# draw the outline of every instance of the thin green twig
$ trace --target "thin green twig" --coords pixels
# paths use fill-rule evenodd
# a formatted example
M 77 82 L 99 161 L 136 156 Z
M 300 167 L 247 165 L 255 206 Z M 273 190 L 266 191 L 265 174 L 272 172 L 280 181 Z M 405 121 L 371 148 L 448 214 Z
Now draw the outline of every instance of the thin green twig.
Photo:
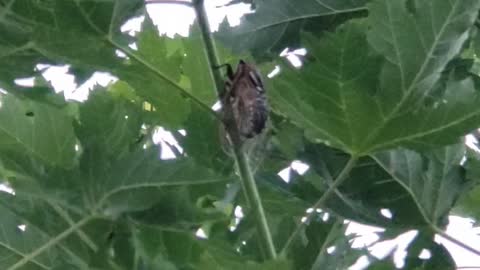
M 352 156 L 340 173 L 329 188 L 325 191 L 317 202 L 312 206 L 313 210 L 312 212 L 306 215 L 306 219 L 298 224 L 294 232 L 290 236 L 286 242 L 281 252 L 281 255 L 285 255 L 288 249 L 293 242 L 298 236 L 301 232 L 304 227 L 309 224 L 316 212 L 315 210 L 325 204 L 325 203 L 329 198 L 343 182 L 347 179 L 348 175 L 355 165 L 358 159 L 354 156 Z
M 233 146 L 235 161 L 237 165 L 244 194 L 246 201 L 254 214 L 261 247 L 264 252 L 266 259 L 275 259 L 277 256 L 272 237 L 268 225 L 258 189 L 241 142 L 237 128 L 232 119 L 227 120 L 226 116 L 224 121 Z M 217 93 L 219 97 L 222 95 L 224 79 L 220 71 L 217 67 L 221 65 L 219 59 L 214 43 L 205 9 L 203 4 L 203 0 L 195 0 L 194 5 L 198 22 L 201 30 L 207 56 L 216 87 Z M 224 115 L 229 109 L 227 105 L 222 103 Z

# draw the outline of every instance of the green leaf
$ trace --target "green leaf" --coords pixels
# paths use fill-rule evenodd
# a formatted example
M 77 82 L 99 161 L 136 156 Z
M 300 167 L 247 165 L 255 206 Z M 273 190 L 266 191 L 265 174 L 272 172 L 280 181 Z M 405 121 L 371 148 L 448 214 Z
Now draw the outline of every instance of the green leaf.
M 186 120 L 190 112 L 190 106 L 186 99 L 181 95 L 178 89 L 163 79 L 160 79 L 156 73 L 146 67 L 145 63 L 156 69 L 172 82 L 179 83 L 181 79 L 181 67 L 183 60 L 183 49 L 180 43 L 165 36 L 159 36 L 157 28 L 153 24 L 150 17 L 146 16 L 142 26 L 142 30 L 138 36 L 138 55 L 146 62 L 142 63 L 135 61 L 116 71 L 120 78 L 133 87 L 138 95 L 153 105 L 158 124 L 170 128 L 179 128 L 182 123 Z M 170 43 L 170 48 L 167 47 Z
M 0 226 L 2 233 L 0 237 L 0 265 L 4 270 L 13 265 L 18 261 L 25 258 L 32 250 L 34 250 L 48 240 L 48 238 L 40 233 L 35 228 L 27 226 L 28 230 L 22 231 L 18 226 L 23 224 L 25 225 L 24 221 L 11 212 L 6 208 L 0 206 L 3 217 Z M 28 261 L 21 269 L 33 270 L 48 269 L 55 263 L 55 259 L 62 255 L 66 255 L 56 250 L 49 250 L 49 251 Z
M 409 197 L 407 192 L 376 162 L 370 158 L 365 157 L 358 160 L 357 165 L 353 168 L 348 177 L 338 190 L 327 202 L 325 206 L 331 213 L 340 215 L 350 220 L 365 224 L 384 227 L 401 226 L 411 227 L 423 223 L 423 218 L 418 210 L 416 212 L 414 201 Z M 297 196 L 306 200 L 310 200 L 312 204 L 316 202 L 323 192 L 329 187 L 348 161 L 349 156 L 338 150 L 322 145 L 308 143 L 304 145 L 306 150 L 297 157 L 310 165 L 311 169 L 303 176 L 293 180 Z M 393 214 L 392 219 L 387 219 L 379 213 L 384 208 L 389 209 Z
M 465 176 L 463 168 L 459 165 L 465 150 L 464 145 L 454 145 L 423 154 L 424 155 L 408 150 L 393 150 L 376 154 L 373 157 L 391 176 L 407 190 L 413 200 L 414 200 L 426 223 L 436 225 L 445 225 L 447 216 L 463 189 L 466 183 Z
M 121 63 L 121 59 L 115 55 L 115 48 L 106 42 L 106 38 L 118 39 L 123 38 L 120 34 L 120 26 L 135 14 L 144 3 L 140 0 L 117 0 L 105 1 L 91 0 L 87 1 L 57 0 L 47 1 L 24 0 L 5 2 L 0 5 L 7 19 L 0 22 L 0 46 L 2 50 L 0 57 L 1 74 L 0 81 L 6 85 L 13 85 L 13 79 L 20 77 L 28 77 L 34 75 L 34 67 L 39 63 L 63 64 L 67 63 L 77 67 L 82 67 L 84 71 L 88 69 L 110 70 Z
M 96 196 L 98 204 L 103 206 L 107 209 L 105 213 L 115 215 L 124 211 L 136 211 L 145 209 L 150 207 L 155 203 L 162 199 L 161 194 L 157 189 L 172 186 L 207 185 L 212 184 L 224 188 L 226 183 L 230 180 L 228 177 L 220 176 L 209 170 L 197 165 L 193 160 L 189 159 L 167 160 L 161 161 L 159 158 L 158 149 L 155 147 L 147 150 L 138 150 L 128 155 L 107 167 L 109 168 L 90 179 L 92 185 L 96 186 Z
M 7 150 L 24 151 L 42 160 L 46 163 L 55 166 L 70 167 L 74 165 L 76 156 L 75 151 L 75 146 L 76 140 L 73 130 L 72 124 L 73 118 L 69 113 L 67 108 L 58 108 L 44 104 L 26 100 L 21 100 L 11 95 L 0 96 L 0 149 L 4 151 Z
M 185 54 L 186 54 L 183 62 L 183 70 L 185 75 L 189 78 L 191 93 L 200 100 L 209 106 L 212 106 L 216 100 L 216 92 L 212 73 L 207 58 L 206 51 L 202 43 L 202 37 L 197 25 L 196 24 L 190 29 L 189 38 L 182 38 Z
M 225 132 L 222 133 L 223 129 L 223 125 L 220 120 L 207 113 L 195 104 L 192 104 L 191 112 L 184 125 L 186 132 L 186 136 L 177 136 L 177 140 L 181 143 L 186 153 L 194 158 L 200 164 L 224 173 L 229 172 L 233 166 L 232 161 L 226 154 L 229 148 Z
M 128 151 L 130 146 L 138 139 L 142 122 L 140 113 L 140 107 L 132 102 L 121 97 L 116 98 L 109 92 L 97 87 L 90 95 L 88 100 L 79 106 L 79 120 L 76 126 L 76 133 L 83 147 L 88 151 L 93 147 L 100 148 L 95 151 L 100 151 L 109 158 L 116 158 L 120 157 Z
M 480 212 L 478 206 L 480 203 L 480 186 L 476 186 L 468 190 L 462 194 L 454 209 L 453 208 L 453 213 L 466 217 L 470 217 L 476 219 L 474 220 L 479 220 L 480 216 Z
M 312 31 L 318 31 L 331 28 L 346 20 L 342 17 L 350 17 L 366 10 L 365 4 L 368 0 L 324 0 L 316 1 L 264 0 L 255 2 L 255 13 L 245 15 L 240 25 L 235 27 L 228 27 L 226 21 L 223 22 L 216 37 L 230 48 L 236 53 L 251 51 L 253 55 L 259 56 L 272 55 L 276 56 L 286 47 L 291 46 L 298 47 L 299 34 L 302 28 L 306 28 L 310 27 Z
M 306 47 L 314 60 L 306 63 L 304 68 L 297 70 L 288 67 L 278 76 L 273 78 L 273 88 L 270 95 L 274 110 L 289 117 L 293 122 L 305 129 L 307 135 L 313 142 L 323 142 L 355 155 L 360 155 L 401 145 L 419 149 L 454 143 L 462 135 L 478 126 L 480 119 L 480 113 L 478 109 L 479 97 L 470 78 L 460 81 L 450 80 L 443 95 L 428 105 L 417 106 L 409 103 L 410 108 L 404 107 L 389 114 L 381 107 L 394 102 L 403 102 L 396 92 L 382 86 L 375 94 L 374 90 L 378 87 L 377 78 L 379 71 L 379 58 L 371 55 L 364 33 L 365 27 L 359 23 L 350 23 L 322 40 L 305 35 Z
M 441 72 L 452 58 L 457 55 L 468 36 L 468 31 L 472 25 L 477 15 L 480 3 L 474 0 L 459 0 L 448 2 L 434 2 L 423 0 L 409 2 L 405 1 L 373 1 L 369 8 L 371 12 L 369 19 L 371 27 L 368 37 L 370 44 L 387 59 L 381 73 L 381 94 L 386 97 L 381 108 L 384 115 L 390 118 L 406 107 L 412 107 L 425 97 L 439 78 Z
M 271 261 L 260 263 L 254 262 L 250 258 L 241 256 L 224 243 L 219 241 L 201 240 L 194 237 L 193 233 L 170 232 L 153 227 L 141 226 L 136 228 L 135 241 L 139 253 L 139 257 L 143 264 L 160 266 L 164 269 L 199 269 L 203 270 L 222 269 L 227 269 L 268 270 L 279 269 L 284 270 L 291 269 L 289 264 L 286 260 Z

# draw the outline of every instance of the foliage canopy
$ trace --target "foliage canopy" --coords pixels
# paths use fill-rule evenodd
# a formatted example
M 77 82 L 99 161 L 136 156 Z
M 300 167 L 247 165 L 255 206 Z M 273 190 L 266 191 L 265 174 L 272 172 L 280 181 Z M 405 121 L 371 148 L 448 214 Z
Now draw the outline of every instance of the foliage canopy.
M 0 269 L 210 269 L 275 270 L 346 269 L 364 255 L 371 261 L 367 269 L 393 269 L 392 250 L 386 258 L 374 258 L 366 248 L 351 248 L 352 235 L 345 235 L 347 220 L 384 228 L 377 241 L 388 240 L 413 229 L 419 232 L 407 249 L 406 269 L 455 269 L 455 263 L 446 248 L 433 240 L 438 233 L 466 249 L 472 249 L 445 234 L 449 214 L 480 219 L 480 155 L 465 145 L 465 136 L 480 126 L 480 82 L 479 77 L 480 25 L 478 0 L 254 0 L 255 12 L 245 15 L 240 25 L 232 27 L 225 21 L 212 36 L 196 21 L 188 37 L 159 35 L 143 0 L 0 0 L 0 180 L 14 192 L 0 192 Z M 264 134 L 244 144 L 248 164 L 235 163 L 231 153 L 223 148 L 218 114 L 209 108 L 217 101 L 214 77 L 217 70 L 211 68 L 212 54 L 218 53 L 223 62 L 235 62 L 242 57 L 256 63 L 264 75 L 271 110 L 269 128 Z M 107 72 L 119 79 L 105 87 L 96 85 L 85 102 L 66 100 L 43 76 L 45 66 L 69 65 L 69 72 L 80 85 L 97 72 Z M 242 188 L 243 171 L 254 173 L 263 206 L 253 203 Z M 263 214 L 278 257 L 273 259 L 259 242 L 266 240 L 256 224 Z M 295 159 L 311 166 L 304 175 L 292 170 L 288 184 L 277 174 Z M 170 132 L 182 148 L 152 141 L 158 126 Z M 279 53 L 286 48 L 307 50 L 296 68 Z M 133 36 L 120 30 L 129 19 L 145 16 L 140 31 Z M 167 147 L 177 156 L 169 161 L 158 157 Z M 26 87 L 15 82 L 21 78 L 34 78 L 34 85 Z M 418 257 L 423 249 L 429 249 L 431 257 L 423 260 Z M 219 53 L 204 45 L 212 37 Z M 202 0 L 190 5 L 201 14 Z M 271 78 L 266 76 L 276 65 L 280 72 Z M 391 218 L 381 214 L 383 209 L 391 211 Z M 206 237 L 197 236 L 200 229 Z

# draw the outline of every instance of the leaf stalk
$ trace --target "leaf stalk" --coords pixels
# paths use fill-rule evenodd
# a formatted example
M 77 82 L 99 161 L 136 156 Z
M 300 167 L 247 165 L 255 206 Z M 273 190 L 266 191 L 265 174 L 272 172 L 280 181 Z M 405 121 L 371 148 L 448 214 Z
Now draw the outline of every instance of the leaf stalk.
M 306 219 L 299 224 L 294 231 L 290 236 L 286 242 L 281 252 L 281 256 L 285 256 L 289 248 L 293 242 L 298 236 L 301 232 L 304 227 L 308 225 L 316 213 L 316 209 L 321 207 L 344 181 L 347 179 L 350 172 L 354 167 L 357 161 L 358 160 L 356 156 L 352 156 L 339 174 L 334 181 L 329 187 L 322 195 L 319 199 L 312 207 L 313 211 L 309 213 L 305 216 Z

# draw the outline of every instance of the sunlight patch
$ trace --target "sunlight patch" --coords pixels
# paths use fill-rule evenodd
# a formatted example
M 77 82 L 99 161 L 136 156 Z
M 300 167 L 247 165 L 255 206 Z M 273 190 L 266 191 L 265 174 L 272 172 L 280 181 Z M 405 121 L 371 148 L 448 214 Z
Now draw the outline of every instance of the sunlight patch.
M 367 256 L 365 255 L 363 255 L 359 258 L 358 258 L 356 262 L 347 269 L 350 270 L 358 270 L 367 269 L 367 268 L 370 263 L 370 262 Z
M 164 160 L 170 159 L 174 159 L 178 156 L 174 153 L 177 152 L 183 155 L 183 148 L 179 145 L 177 141 L 174 137 L 171 132 L 166 130 L 162 127 L 157 127 L 152 137 L 153 142 L 156 144 L 160 144 L 161 146 L 161 156 L 160 158 Z
M 220 101 L 218 101 L 213 105 L 211 106 L 212 110 L 217 111 L 219 111 L 222 107 L 222 105 Z
M 427 249 L 422 249 L 421 253 L 419 254 L 419 258 L 422 259 L 430 259 L 431 257 L 431 252 Z
M 335 252 L 336 248 L 335 246 L 331 246 L 327 248 L 327 253 L 329 254 L 333 254 Z
M 307 172 L 310 167 L 309 165 L 298 160 L 293 160 L 291 164 L 291 169 L 295 170 L 299 175 L 303 175 Z
M 272 78 L 279 74 L 281 70 L 280 66 L 276 65 L 274 69 L 267 75 L 268 78 Z
M 383 207 L 380 211 L 381 214 L 385 217 L 389 219 L 392 219 L 393 215 L 391 211 L 388 209 L 384 208 Z
M 14 82 L 16 85 L 24 87 L 33 87 L 35 84 L 35 77 L 29 77 L 27 78 L 23 78 L 15 79 Z
M 280 171 L 277 175 L 278 175 L 282 178 L 284 182 L 289 183 L 290 181 L 291 169 L 292 168 L 288 167 Z
M 207 239 L 208 238 L 205 232 L 202 228 L 200 228 L 196 231 L 195 235 L 199 238 L 203 239 Z
M 26 225 L 25 224 L 22 224 L 17 226 L 23 233 L 26 229 Z
M 466 146 L 478 153 L 480 153 L 480 150 L 478 146 L 478 141 L 473 134 L 467 134 L 465 138 L 465 142 Z
M 177 131 L 181 134 L 181 135 L 186 136 L 187 133 L 185 129 L 181 129 Z
M 12 189 L 8 183 L 5 182 L 0 184 L 0 190 L 1 192 L 5 192 L 10 194 L 15 195 L 15 191 Z

